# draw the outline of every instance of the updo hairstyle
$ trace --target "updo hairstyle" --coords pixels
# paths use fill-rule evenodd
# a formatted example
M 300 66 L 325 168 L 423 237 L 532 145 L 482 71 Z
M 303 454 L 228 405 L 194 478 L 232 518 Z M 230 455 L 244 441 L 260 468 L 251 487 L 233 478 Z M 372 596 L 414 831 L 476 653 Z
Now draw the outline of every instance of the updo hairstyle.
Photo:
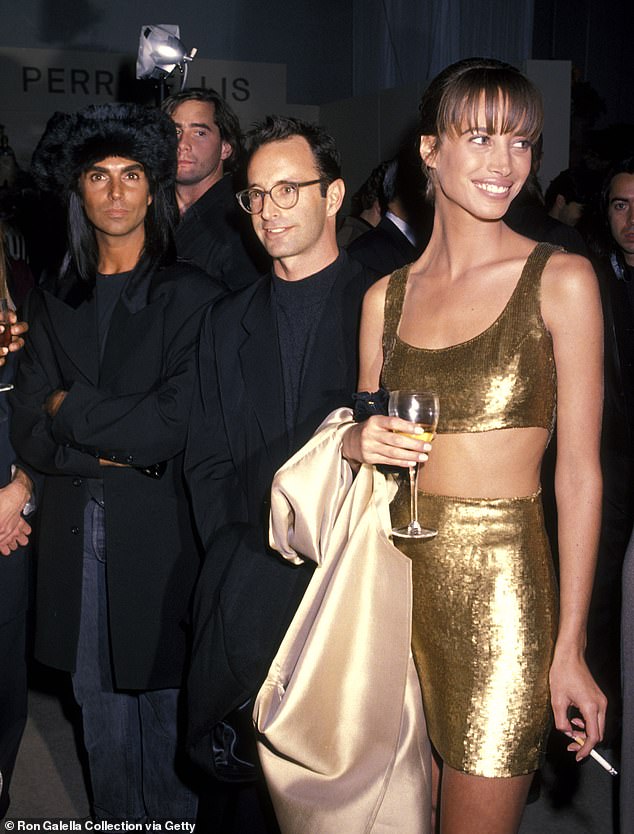
M 496 59 L 480 58 L 468 58 L 455 63 L 446 68 L 433 79 L 423 95 L 419 109 L 419 135 L 435 137 L 433 151 L 438 148 L 444 137 L 454 138 L 471 129 L 485 127 L 489 133 L 518 134 L 535 144 L 541 133 L 543 124 L 543 107 L 541 95 L 533 83 L 514 67 Z M 428 178 L 427 197 L 433 200 L 433 183 L 428 166 L 423 159 L 423 169 Z M 483 105 L 485 124 L 478 124 L 481 106 Z

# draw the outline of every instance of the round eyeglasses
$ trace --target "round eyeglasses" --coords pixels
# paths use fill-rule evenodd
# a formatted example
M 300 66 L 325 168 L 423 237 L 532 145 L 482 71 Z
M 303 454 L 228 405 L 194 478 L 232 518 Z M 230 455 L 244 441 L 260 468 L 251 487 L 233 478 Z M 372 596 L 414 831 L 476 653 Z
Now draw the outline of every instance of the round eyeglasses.
M 249 214 L 256 215 L 262 212 L 264 204 L 264 196 L 269 195 L 274 204 L 280 208 L 285 209 L 293 208 L 298 202 L 300 188 L 328 182 L 323 177 L 312 181 L 296 182 L 283 181 L 274 185 L 271 189 L 267 190 L 256 188 L 249 188 L 239 191 L 236 196 L 241 208 Z

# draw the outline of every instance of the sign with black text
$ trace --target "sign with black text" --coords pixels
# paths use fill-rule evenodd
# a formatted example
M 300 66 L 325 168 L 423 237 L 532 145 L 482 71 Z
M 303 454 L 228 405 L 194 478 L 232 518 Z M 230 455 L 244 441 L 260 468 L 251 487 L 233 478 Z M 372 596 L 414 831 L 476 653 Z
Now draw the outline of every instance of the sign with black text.
M 136 100 L 158 101 L 158 90 L 153 82 L 135 80 L 135 56 L 108 52 L 7 48 L 0 48 L 0 76 L 3 80 L 0 90 L 0 121 L 22 167 L 27 167 L 32 153 L 50 116 L 56 111 L 72 112 L 93 103 Z M 286 65 L 278 64 L 220 61 L 196 57 L 188 66 L 187 87 L 199 86 L 212 87 L 222 94 L 237 114 L 243 127 L 269 113 L 290 113 L 310 119 L 318 119 L 318 107 L 288 106 L 286 102 Z M 173 78 L 168 79 L 168 87 L 175 92 L 180 88 L 181 77 L 177 70 Z

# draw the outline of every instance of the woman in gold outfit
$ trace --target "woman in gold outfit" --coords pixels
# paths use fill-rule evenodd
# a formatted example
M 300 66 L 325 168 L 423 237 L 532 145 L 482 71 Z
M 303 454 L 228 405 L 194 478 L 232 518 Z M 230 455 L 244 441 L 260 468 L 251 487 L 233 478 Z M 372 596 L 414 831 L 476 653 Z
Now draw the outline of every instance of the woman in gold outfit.
M 440 400 L 440 420 L 432 455 L 428 444 L 394 432 L 412 425 L 397 418 L 374 416 L 346 433 L 342 452 L 352 462 L 406 466 L 410 461 L 426 461 L 419 474 L 419 517 L 424 526 L 439 529 L 436 539 L 394 541 L 412 560 L 414 604 L 412 648 L 421 684 L 429 734 L 437 756 L 436 783 L 441 834 L 508 834 L 518 829 L 532 774 L 539 766 L 553 715 L 557 730 L 572 733 L 568 709 L 576 706 L 585 721 L 585 742 L 568 746 L 582 760 L 602 737 L 607 701 L 589 673 L 584 659 L 586 619 L 594 571 L 600 516 L 601 482 L 598 453 L 602 398 L 602 319 L 596 279 L 587 260 L 516 235 L 501 219 L 530 172 L 532 146 L 542 129 L 542 101 L 532 84 L 513 67 L 489 59 L 470 59 L 450 66 L 431 83 L 421 102 L 420 154 L 436 207 L 431 241 L 417 262 L 377 282 L 366 295 L 361 328 L 360 391 L 411 389 L 436 391 Z M 558 593 L 543 523 L 539 490 L 541 461 L 554 426 L 557 407 L 556 492 L 559 518 L 560 586 Z M 407 524 L 409 507 L 406 478 L 391 508 L 394 526 Z

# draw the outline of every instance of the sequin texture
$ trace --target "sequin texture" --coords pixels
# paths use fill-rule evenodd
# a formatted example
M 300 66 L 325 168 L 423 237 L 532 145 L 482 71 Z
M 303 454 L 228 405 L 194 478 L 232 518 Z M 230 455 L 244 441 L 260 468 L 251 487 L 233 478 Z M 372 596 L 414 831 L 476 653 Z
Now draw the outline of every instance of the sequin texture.
M 438 537 L 427 541 L 394 540 L 396 545 L 412 560 L 413 578 L 412 648 L 421 683 L 430 739 L 445 762 L 458 770 L 481 776 L 504 777 L 529 773 L 539 767 L 551 721 L 548 676 L 557 628 L 557 590 L 539 495 L 516 498 L 462 498 L 419 493 L 419 518 L 422 524 L 439 530 Z M 407 286 L 408 267 L 393 273 L 387 290 L 383 342 L 384 361 L 381 384 L 389 390 L 414 387 L 437 392 L 441 401 L 438 433 L 470 433 L 509 428 L 540 427 L 553 431 L 556 401 L 556 376 L 552 341 L 540 313 L 541 272 L 555 247 L 539 243 L 530 255 L 506 307 L 490 327 L 468 341 L 439 350 L 421 349 L 402 342 L 397 333 Z M 402 527 L 409 519 L 409 488 L 404 481 L 392 505 L 392 524 Z
M 477 432 L 506 428 L 543 427 L 552 432 L 555 416 L 556 374 L 551 337 L 542 320 L 540 309 L 540 279 L 543 267 L 555 248 L 546 244 L 538 244 L 528 258 L 516 287 L 507 305 L 495 322 L 478 336 L 456 345 L 436 350 L 413 347 L 402 341 L 397 334 L 405 294 L 409 267 L 404 267 L 391 275 L 386 297 L 383 348 L 384 360 L 381 383 L 387 390 L 416 387 L 438 392 L 441 404 L 438 433 Z
M 469 499 L 430 495 L 419 492 L 419 517 L 424 525 L 439 529 L 438 537 L 427 541 L 394 540 L 398 547 L 413 561 L 413 652 L 420 680 L 430 738 L 444 761 L 456 769 L 479 776 L 514 776 L 538 769 L 551 721 L 548 678 L 557 624 L 557 594 L 551 555 L 543 524 L 540 495 L 510 499 Z M 392 521 L 397 527 L 409 521 L 409 486 L 403 482 L 392 505 Z

